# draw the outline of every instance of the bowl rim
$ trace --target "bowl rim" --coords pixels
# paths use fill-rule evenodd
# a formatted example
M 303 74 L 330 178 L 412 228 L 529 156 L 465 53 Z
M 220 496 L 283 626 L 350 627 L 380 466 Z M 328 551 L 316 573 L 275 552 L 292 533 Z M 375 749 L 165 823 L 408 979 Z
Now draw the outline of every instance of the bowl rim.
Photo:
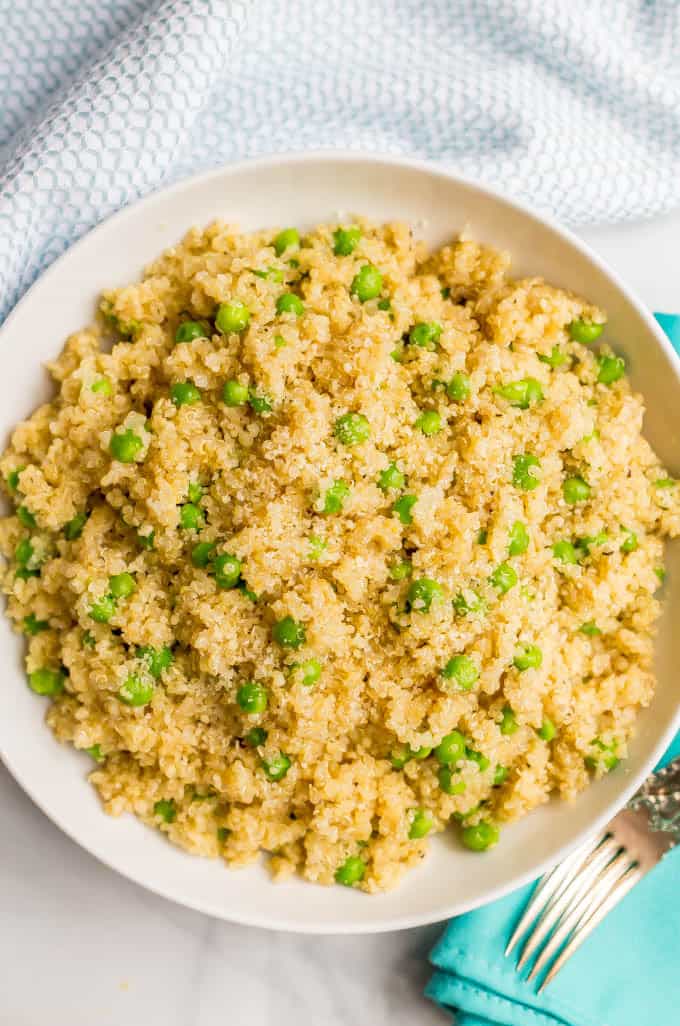
M 680 359 L 667 336 L 646 306 L 620 277 L 590 246 L 552 216 L 544 214 L 494 187 L 469 178 L 432 161 L 376 151 L 318 149 L 286 151 L 235 161 L 185 177 L 155 189 L 104 218 L 70 245 L 33 282 L 0 325 L 0 345 L 5 330 L 31 301 L 35 289 L 59 274 L 63 263 L 100 233 L 137 215 L 158 201 L 166 202 L 187 189 L 228 176 L 284 166 L 291 167 L 302 164 L 347 165 L 351 164 L 411 170 L 461 186 L 506 207 L 539 226 L 546 227 L 577 251 L 602 273 L 633 307 L 668 358 L 680 386 Z M 142 872 L 118 865 L 91 841 L 82 841 L 76 830 L 61 824 L 0 746 L 0 760 L 17 783 L 39 809 L 69 838 L 101 863 L 135 884 L 159 896 L 210 916 L 241 925 L 312 935 L 381 933 L 436 923 L 486 905 L 536 879 L 603 827 L 630 798 L 649 774 L 680 728 L 680 702 L 661 734 L 658 741 L 638 772 L 631 775 L 614 800 L 598 815 L 555 853 L 540 861 L 530 870 L 514 874 L 504 883 L 492 887 L 482 900 L 458 901 L 442 907 L 436 916 L 426 912 L 391 917 L 387 920 L 373 920 L 368 916 L 358 924 L 337 919 L 322 923 L 298 923 L 294 919 L 276 920 L 254 908 L 250 914 L 233 913 L 226 914 L 200 899 L 178 893 L 179 888 L 157 884 Z

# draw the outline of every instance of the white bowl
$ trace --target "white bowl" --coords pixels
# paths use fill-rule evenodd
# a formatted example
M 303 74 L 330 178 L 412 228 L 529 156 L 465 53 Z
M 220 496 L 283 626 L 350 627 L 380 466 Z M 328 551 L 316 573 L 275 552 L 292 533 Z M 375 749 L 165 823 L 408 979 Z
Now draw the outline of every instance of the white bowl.
M 68 333 L 90 321 L 99 289 L 132 281 L 163 248 L 176 242 L 190 226 L 221 217 L 249 229 L 290 224 L 304 227 L 354 211 L 378 219 L 409 220 L 428 241 L 439 244 L 466 225 L 476 238 L 512 252 L 515 274 L 536 274 L 586 296 L 608 311 L 608 336 L 626 355 L 634 385 L 647 399 L 645 434 L 672 472 L 680 441 L 680 363 L 653 318 L 589 249 L 566 231 L 497 194 L 427 164 L 356 154 L 319 153 L 277 157 L 238 164 L 188 180 L 151 196 L 111 218 L 66 252 L 27 294 L 1 329 L 3 376 L 0 433 L 4 437 L 49 394 L 49 384 L 40 364 L 58 353 Z M 227 920 L 272 928 L 316 933 L 377 932 L 441 920 L 487 902 L 529 880 L 566 854 L 584 835 L 604 824 L 638 787 L 680 725 L 680 698 L 673 670 L 680 664 L 680 632 L 671 628 L 680 613 L 679 549 L 670 545 L 664 613 L 657 648 L 658 691 L 651 707 L 641 715 L 629 759 L 621 768 L 587 790 L 574 804 L 553 802 L 504 831 L 499 847 L 480 856 L 463 850 L 452 835 L 435 838 L 430 856 L 394 892 L 372 897 L 341 887 L 321 888 L 298 880 L 274 885 L 262 866 L 229 872 L 222 862 L 186 855 L 129 815 L 116 820 L 106 816 L 85 776 L 92 763 L 82 754 L 58 744 L 44 723 L 45 701 L 28 690 L 22 665 L 22 643 L 0 617 L 0 651 L 6 670 L 0 698 L 0 755 L 12 774 L 43 811 L 78 843 L 121 874 L 168 898 Z

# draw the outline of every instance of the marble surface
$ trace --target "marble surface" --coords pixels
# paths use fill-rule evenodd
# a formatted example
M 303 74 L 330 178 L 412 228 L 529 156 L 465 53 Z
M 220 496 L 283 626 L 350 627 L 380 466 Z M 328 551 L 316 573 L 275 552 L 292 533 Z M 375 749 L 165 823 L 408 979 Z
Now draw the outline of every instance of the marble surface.
M 77 847 L 38 810 L 0 766 L 0 1026 L 216 1026 L 220 1024 L 271 1026 L 442 1026 L 450 1020 L 421 996 L 427 973 L 426 953 L 441 930 L 441 925 L 370 937 L 307 937 L 273 933 L 220 922 L 165 901 L 124 880 Z M 582 233 L 654 310 L 680 311 L 680 294 L 676 273 L 680 236 L 680 214 L 659 221 L 626 227 L 591 229 Z

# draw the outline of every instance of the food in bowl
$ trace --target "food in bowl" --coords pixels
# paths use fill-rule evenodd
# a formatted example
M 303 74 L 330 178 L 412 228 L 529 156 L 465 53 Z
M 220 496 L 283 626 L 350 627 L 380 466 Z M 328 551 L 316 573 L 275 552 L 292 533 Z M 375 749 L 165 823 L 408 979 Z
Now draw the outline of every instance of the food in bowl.
M 607 344 L 603 311 L 539 279 L 512 280 L 507 257 L 462 236 L 431 255 L 406 226 L 357 220 L 300 233 L 293 228 L 244 235 L 222 222 L 192 232 L 149 267 L 140 283 L 104 292 L 98 323 L 71 336 L 51 369 L 58 394 L 16 429 L 0 464 L 16 512 L 0 522 L 8 613 L 28 640 L 28 684 L 51 701 L 47 717 L 56 737 L 88 752 L 95 765 L 90 777 L 109 813 L 131 812 L 189 851 L 243 866 L 265 852 L 274 877 L 297 872 L 308 880 L 384 891 L 425 856 L 428 837 L 453 823 L 463 844 L 477 853 L 495 845 L 501 827 L 556 795 L 569 799 L 624 757 L 638 711 L 653 698 L 653 640 L 665 538 L 680 532 L 678 490 L 641 434 L 643 403 L 629 388 L 623 360 Z

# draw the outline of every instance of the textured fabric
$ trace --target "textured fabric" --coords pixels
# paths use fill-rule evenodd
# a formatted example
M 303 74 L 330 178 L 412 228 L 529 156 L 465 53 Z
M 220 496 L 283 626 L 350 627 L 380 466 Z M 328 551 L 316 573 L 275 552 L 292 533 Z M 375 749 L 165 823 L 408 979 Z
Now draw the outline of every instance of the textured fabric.
M 167 0 L 0 0 L 0 319 L 38 273 L 84 231 L 110 213 L 162 183 L 240 157 L 292 149 L 345 148 L 392 152 L 431 158 L 468 175 L 496 185 L 570 222 L 617 220 L 659 213 L 680 202 L 680 61 L 680 6 L 673 0 L 379 0 Z

